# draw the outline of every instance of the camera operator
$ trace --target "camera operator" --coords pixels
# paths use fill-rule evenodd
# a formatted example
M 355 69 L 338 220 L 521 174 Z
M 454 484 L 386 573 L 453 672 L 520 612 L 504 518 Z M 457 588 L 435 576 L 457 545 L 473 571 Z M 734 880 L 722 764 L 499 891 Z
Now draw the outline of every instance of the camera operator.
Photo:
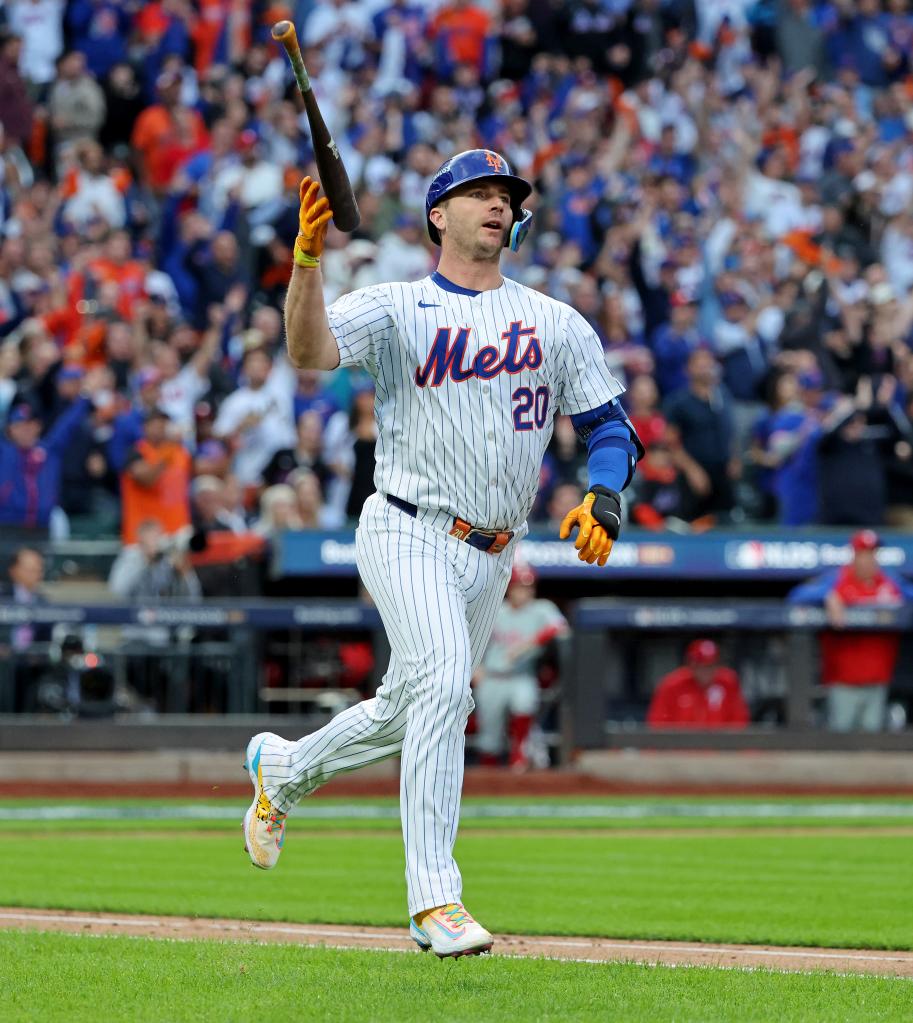
M 188 551 L 179 536 L 168 536 L 156 520 L 149 519 L 141 522 L 137 528 L 137 542 L 124 547 L 113 564 L 108 579 L 109 589 L 118 596 L 129 600 L 174 598 L 199 599 L 202 593 L 199 581 L 189 561 Z
M 83 640 L 79 635 L 68 634 L 53 648 L 50 668 L 40 679 L 27 698 L 26 710 L 30 712 L 55 713 L 66 719 L 74 717 L 87 718 L 111 718 L 119 711 L 142 709 L 134 694 L 126 686 L 118 690 L 112 673 L 99 655 L 91 651 L 86 651 Z

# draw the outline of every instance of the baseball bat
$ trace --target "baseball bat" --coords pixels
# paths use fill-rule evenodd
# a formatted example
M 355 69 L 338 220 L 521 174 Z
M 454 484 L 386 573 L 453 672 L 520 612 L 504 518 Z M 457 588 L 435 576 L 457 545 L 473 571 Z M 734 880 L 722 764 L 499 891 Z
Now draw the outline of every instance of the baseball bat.
M 290 21 L 284 20 L 274 24 L 271 30 L 272 38 L 284 48 L 289 59 L 302 97 L 310 128 L 319 178 L 333 213 L 333 221 L 337 228 L 344 232 L 353 232 L 360 224 L 360 214 L 348 175 L 335 142 L 326 125 L 313 92 L 308 74 L 304 64 L 294 24 Z

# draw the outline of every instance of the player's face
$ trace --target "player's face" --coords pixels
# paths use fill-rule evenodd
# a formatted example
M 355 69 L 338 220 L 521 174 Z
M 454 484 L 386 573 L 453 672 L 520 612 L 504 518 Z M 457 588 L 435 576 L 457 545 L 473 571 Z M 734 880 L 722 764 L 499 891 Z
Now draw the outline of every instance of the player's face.
M 514 583 L 509 586 L 507 595 L 509 603 L 516 608 L 524 606 L 530 602 L 534 597 L 534 587 L 519 583 Z
M 854 555 L 854 567 L 856 575 L 861 579 L 867 581 L 873 579 L 877 573 L 878 567 L 877 557 L 875 552 L 871 550 L 857 550 Z
M 440 208 L 444 216 L 443 242 L 453 247 L 462 255 L 473 260 L 498 261 L 513 220 L 508 189 L 497 182 L 470 182 L 451 196 Z
M 35 446 L 40 438 L 41 432 L 41 421 L 36 418 L 12 423 L 8 427 L 10 438 L 17 447 L 28 449 Z
M 695 665 L 693 668 L 694 675 L 699 685 L 704 688 L 708 688 L 712 684 L 716 670 L 716 665 Z

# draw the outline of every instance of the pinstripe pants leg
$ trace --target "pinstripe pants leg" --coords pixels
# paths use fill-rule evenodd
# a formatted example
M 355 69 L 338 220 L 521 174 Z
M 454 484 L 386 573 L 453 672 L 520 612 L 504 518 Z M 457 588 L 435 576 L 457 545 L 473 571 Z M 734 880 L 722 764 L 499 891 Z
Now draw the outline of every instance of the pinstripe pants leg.
M 462 879 L 452 854 L 458 825 L 464 763 L 465 725 L 473 705 L 469 680 L 484 651 L 509 578 L 513 545 L 494 557 L 448 537 L 443 529 L 406 515 L 376 495 L 366 503 L 355 539 L 359 571 L 381 614 L 392 651 L 390 665 L 375 698 L 344 711 L 318 732 L 278 749 L 264 747 L 262 758 L 269 797 L 282 811 L 337 774 L 401 753 L 401 804 L 409 914 L 461 900 Z

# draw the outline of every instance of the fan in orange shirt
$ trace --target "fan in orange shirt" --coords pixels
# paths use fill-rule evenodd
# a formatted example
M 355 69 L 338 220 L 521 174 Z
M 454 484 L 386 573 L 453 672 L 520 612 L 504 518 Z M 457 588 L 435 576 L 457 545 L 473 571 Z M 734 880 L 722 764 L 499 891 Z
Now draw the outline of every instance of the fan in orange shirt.
M 172 72 L 163 72 L 156 81 L 159 102 L 143 111 L 136 120 L 130 142 L 139 155 L 145 180 L 152 189 L 160 192 L 168 186 L 176 168 L 175 147 L 185 147 L 189 153 L 205 147 L 208 137 L 201 115 L 196 111 L 181 107 L 179 96 L 181 83 L 179 76 Z
M 448 61 L 454 64 L 469 64 L 481 72 L 484 68 L 485 42 L 490 30 L 490 18 L 482 8 L 474 6 L 471 0 L 454 0 L 443 7 L 431 22 L 430 29 L 431 38 L 443 44 Z
M 144 290 L 147 268 L 144 262 L 131 258 L 132 243 L 128 231 L 120 230 L 111 233 L 104 244 L 103 255 L 89 263 L 88 269 L 97 282 L 102 283 L 114 282 L 117 286 L 117 312 L 125 319 L 132 321 L 134 313 L 134 305 L 146 295 Z
M 122 543 L 129 544 L 137 543 L 137 529 L 141 522 L 154 519 L 169 536 L 191 525 L 189 490 L 192 467 L 192 457 L 183 445 L 170 439 L 167 434 L 169 418 L 160 408 L 153 408 L 146 416 L 143 429 L 143 437 L 132 449 L 121 477 L 122 509 Z

